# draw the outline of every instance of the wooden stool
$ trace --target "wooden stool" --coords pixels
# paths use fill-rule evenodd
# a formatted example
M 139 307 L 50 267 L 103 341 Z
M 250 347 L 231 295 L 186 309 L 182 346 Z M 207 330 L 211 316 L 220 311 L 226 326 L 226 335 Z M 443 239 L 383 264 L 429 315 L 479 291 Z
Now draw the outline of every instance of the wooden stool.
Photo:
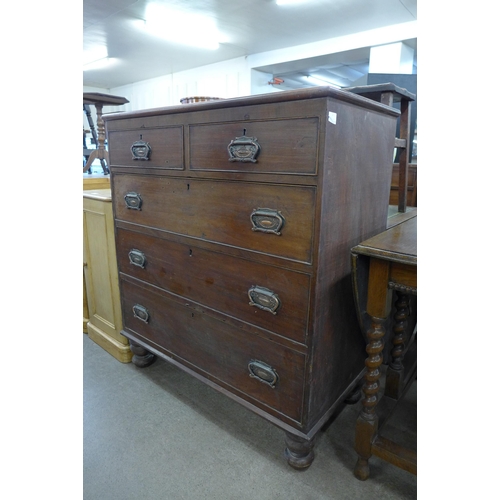
M 91 104 L 96 107 L 98 135 L 97 139 L 97 148 L 91 152 L 83 169 L 83 172 L 88 171 L 93 162 L 97 159 L 101 160 L 101 166 L 105 160 L 106 164 L 102 166 L 104 173 L 109 173 L 108 164 L 109 166 L 109 157 L 108 152 L 105 148 L 105 126 L 102 117 L 102 109 L 104 105 L 121 105 L 129 102 L 126 98 L 112 95 L 97 93 L 83 93 L 83 106 Z
M 392 107 L 395 103 L 399 102 L 401 114 L 400 119 L 400 129 L 399 136 L 395 140 L 395 146 L 399 151 L 397 162 L 399 166 L 398 205 L 398 212 L 406 213 L 407 203 L 408 169 L 410 161 L 409 155 L 410 133 L 410 124 L 411 114 L 410 103 L 417 98 L 414 94 L 392 83 L 370 85 L 354 87 L 343 89 Z

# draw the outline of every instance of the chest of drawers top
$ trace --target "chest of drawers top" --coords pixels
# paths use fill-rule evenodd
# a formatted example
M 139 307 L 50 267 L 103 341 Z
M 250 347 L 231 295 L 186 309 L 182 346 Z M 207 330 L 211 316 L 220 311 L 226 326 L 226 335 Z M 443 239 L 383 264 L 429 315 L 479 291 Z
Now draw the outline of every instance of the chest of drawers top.
M 107 115 L 105 119 L 110 150 L 110 162 L 117 171 L 136 171 L 141 174 L 148 173 L 199 177 L 220 177 L 231 178 L 307 184 L 314 183 L 324 156 L 324 135 L 327 127 L 344 127 L 342 115 L 350 114 L 353 109 L 395 116 L 400 112 L 391 108 L 350 93 L 327 87 L 221 100 Z

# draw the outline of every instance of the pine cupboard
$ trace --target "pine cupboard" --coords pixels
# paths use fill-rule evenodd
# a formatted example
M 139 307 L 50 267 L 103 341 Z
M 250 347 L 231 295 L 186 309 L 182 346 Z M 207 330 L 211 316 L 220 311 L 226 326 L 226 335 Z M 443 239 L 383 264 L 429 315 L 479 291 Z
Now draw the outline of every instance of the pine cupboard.
M 91 339 L 120 361 L 125 363 L 131 361 L 132 355 L 127 338 L 121 334 L 122 328 L 122 314 L 120 300 L 112 207 L 111 189 L 92 189 L 83 191 L 83 226 L 84 314 L 84 328 Z

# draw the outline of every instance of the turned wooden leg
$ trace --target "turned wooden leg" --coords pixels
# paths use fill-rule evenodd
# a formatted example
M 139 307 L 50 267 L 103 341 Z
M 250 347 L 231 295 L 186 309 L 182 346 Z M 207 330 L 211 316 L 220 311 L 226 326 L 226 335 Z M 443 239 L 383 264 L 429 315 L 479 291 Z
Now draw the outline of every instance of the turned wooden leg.
M 310 440 L 299 437 L 285 431 L 285 440 L 286 448 L 284 453 L 289 465 L 295 469 L 300 470 L 306 469 L 310 466 L 314 459 L 314 453 L 313 449 L 315 441 L 315 437 Z
M 362 393 L 363 379 L 361 379 L 356 385 L 354 389 L 351 392 L 346 398 L 344 401 L 345 404 L 350 405 L 356 404 L 361 398 L 362 397 Z
M 404 378 L 404 368 L 403 364 L 404 348 L 404 339 L 407 328 L 409 311 L 409 295 L 398 291 L 396 293 L 397 298 L 395 303 L 396 309 L 394 316 L 393 334 L 391 355 L 386 375 L 385 395 L 393 399 L 399 399 L 402 393 Z
M 132 363 L 138 367 L 143 368 L 149 366 L 156 360 L 156 356 L 148 351 L 140 345 L 130 340 L 129 339 L 130 348 L 133 354 Z
M 380 386 L 379 381 L 381 374 L 380 369 L 383 359 L 383 350 L 384 344 L 383 339 L 385 332 L 382 319 L 372 317 L 371 328 L 367 331 L 368 343 L 366 350 L 368 357 L 365 362 L 367 370 L 364 377 L 362 408 L 356 423 L 355 434 L 355 449 L 358 455 L 358 460 L 354 470 L 354 475 L 361 480 L 366 480 L 369 476 L 370 471 L 368 461 L 372 454 L 371 448 L 373 439 L 377 433 L 378 427 L 378 416 L 375 411 L 378 400 L 378 395 Z

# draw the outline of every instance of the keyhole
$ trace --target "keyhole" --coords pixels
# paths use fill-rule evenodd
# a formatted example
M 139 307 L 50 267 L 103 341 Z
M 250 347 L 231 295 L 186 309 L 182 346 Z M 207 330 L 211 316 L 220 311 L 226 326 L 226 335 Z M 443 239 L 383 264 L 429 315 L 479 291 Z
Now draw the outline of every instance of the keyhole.
M 191 258 L 192 254 L 192 249 L 189 249 L 189 255 Z
M 190 188 L 190 184 L 188 182 L 187 186 L 187 190 L 191 189 Z
M 243 136 L 246 136 L 246 128 L 244 128 L 243 132 Z
M 142 140 L 143 136 L 144 135 L 140 134 L 140 140 Z

